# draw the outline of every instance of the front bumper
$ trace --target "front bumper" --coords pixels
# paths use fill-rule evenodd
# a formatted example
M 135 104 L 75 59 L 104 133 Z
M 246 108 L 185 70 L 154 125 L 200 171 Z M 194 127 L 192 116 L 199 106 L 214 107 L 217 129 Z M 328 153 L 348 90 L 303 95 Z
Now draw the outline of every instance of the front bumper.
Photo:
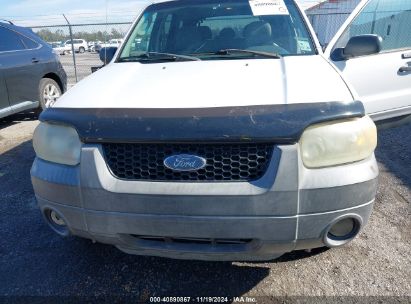
M 258 181 L 247 183 L 182 183 L 123 181 L 114 177 L 106 165 L 100 145 L 84 145 L 82 152 L 81 165 L 76 167 L 63 166 L 36 159 L 32 168 L 32 180 L 39 206 L 43 212 L 54 209 L 62 216 L 72 234 L 113 245 L 128 253 L 190 259 L 217 260 L 268 260 L 293 250 L 320 247 L 325 245 L 332 246 L 325 237 L 331 224 L 344 217 L 355 217 L 362 228 L 366 224 L 371 213 L 377 185 L 378 168 L 374 156 L 359 163 L 330 168 L 311 170 L 304 167 L 300 161 L 298 145 L 277 146 L 266 174 Z M 218 240 L 235 240 L 235 243 L 218 242 Z

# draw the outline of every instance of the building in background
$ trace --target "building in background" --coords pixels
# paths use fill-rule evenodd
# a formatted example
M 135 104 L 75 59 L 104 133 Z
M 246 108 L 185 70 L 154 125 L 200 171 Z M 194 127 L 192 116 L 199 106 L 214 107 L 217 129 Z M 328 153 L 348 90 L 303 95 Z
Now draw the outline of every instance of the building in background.
M 330 41 L 358 4 L 359 4 L 360 0 L 328 0 L 312 7 L 307 9 L 306 13 L 313 27 L 322 46 L 326 46 Z

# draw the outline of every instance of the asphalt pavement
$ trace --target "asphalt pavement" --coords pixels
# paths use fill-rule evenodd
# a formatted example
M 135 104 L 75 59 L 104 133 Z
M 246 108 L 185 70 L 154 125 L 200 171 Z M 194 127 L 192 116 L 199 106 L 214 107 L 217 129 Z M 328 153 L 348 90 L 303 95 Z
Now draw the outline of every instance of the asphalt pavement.
M 77 76 L 78 82 L 85 78 L 91 74 L 91 67 L 98 67 L 103 65 L 102 61 L 100 61 L 98 53 L 90 52 L 86 52 L 82 54 L 78 53 L 75 54 L 76 66 L 76 71 L 74 67 L 74 62 L 73 55 L 71 54 L 64 55 L 60 55 L 60 60 L 67 74 L 68 78 L 68 87 L 72 87 L 76 82 L 75 76 L 77 72 Z
M 377 153 L 381 174 L 375 209 L 368 225 L 358 238 L 346 247 L 335 249 L 316 249 L 310 253 L 303 251 L 289 253 L 274 261 L 263 263 L 181 261 L 159 258 L 128 255 L 111 246 L 93 243 L 76 237 L 62 238 L 53 233 L 43 221 L 35 201 L 29 173 L 34 156 L 31 140 L 33 130 L 38 123 L 35 114 L 20 114 L 0 121 L 0 302 L 22 300 L 27 296 L 41 298 L 30 298 L 32 302 L 56 299 L 75 303 L 85 299 L 98 297 L 101 302 L 117 302 L 120 298 L 146 301 L 155 296 L 190 296 L 223 297 L 250 296 L 259 302 L 276 301 L 287 303 L 303 300 L 318 304 L 320 296 L 328 296 L 328 302 L 411 303 L 411 125 L 380 132 Z

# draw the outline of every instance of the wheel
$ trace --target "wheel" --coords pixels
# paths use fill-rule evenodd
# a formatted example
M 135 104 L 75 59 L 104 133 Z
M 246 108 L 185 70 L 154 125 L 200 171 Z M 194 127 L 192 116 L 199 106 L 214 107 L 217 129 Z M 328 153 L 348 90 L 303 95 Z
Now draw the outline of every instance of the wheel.
M 84 47 L 80 47 L 79 49 L 79 53 L 84 53 L 85 52 L 85 48 Z
M 52 79 L 48 78 L 43 78 L 40 82 L 39 87 L 40 101 L 40 105 L 41 109 L 45 110 L 46 109 L 53 106 L 57 100 L 62 94 L 62 92 L 57 82 Z

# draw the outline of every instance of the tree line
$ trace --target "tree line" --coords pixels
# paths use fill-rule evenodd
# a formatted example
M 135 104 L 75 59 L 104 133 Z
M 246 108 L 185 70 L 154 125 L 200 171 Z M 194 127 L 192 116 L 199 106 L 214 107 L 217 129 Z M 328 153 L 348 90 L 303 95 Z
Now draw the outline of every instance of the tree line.
M 111 39 L 120 39 L 125 36 L 125 32 L 114 28 L 112 28 L 110 32 L 104 31 L 100 31 L 91 32 L 83 31 L 73 32 L 73 39 L 83 39 L 87 41 L 107 41 Z M 69 31 L 64 31 L 61 29 L 56 29 L 55 31 L 45 28 L 37 30 L 33 28 L 34 32 L 44 40 L 48 42 L 65 41 L 70 39 L 70 35 L 67 33 L 65 33 Z

